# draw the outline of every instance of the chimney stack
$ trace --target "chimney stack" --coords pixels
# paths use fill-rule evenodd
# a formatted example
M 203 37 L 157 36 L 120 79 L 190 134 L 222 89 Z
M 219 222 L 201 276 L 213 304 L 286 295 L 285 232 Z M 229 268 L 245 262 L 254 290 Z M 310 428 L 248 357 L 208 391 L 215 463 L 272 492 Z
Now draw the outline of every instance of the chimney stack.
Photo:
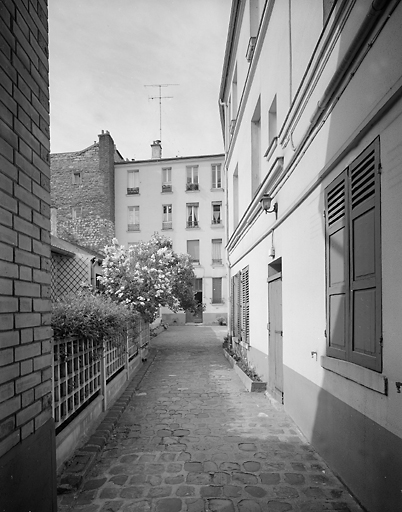
M 152 159 L 161 159 L 162 157 L 162 149 L 161 142 L 160 140 L 156 140 L 151 144 L 152 152 Z

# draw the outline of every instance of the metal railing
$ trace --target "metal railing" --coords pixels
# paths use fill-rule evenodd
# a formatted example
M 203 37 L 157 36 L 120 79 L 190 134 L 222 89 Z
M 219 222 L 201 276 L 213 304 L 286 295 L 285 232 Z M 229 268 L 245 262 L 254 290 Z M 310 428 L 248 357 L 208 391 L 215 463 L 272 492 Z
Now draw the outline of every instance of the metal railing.
M 146 353 L 150 338 L 150 332 L 149 325 L 141 320 L 136 328 L 128 327 L 126 336 L 121 335 L 112 340 L 107 340 L 101 349 L 92 341 L 74 338 L 53 341 L 53 410 L 56 429 L 56 433 L 60 432 L 64 427 L 98 396 L 103 396 L 104 411 L 107 407 L 106 398 L 106 386 L 121 372 L 127 369 L 127 379 L 129 376 L 130 362 L 140 354 L 142 359 L 146 359 Z

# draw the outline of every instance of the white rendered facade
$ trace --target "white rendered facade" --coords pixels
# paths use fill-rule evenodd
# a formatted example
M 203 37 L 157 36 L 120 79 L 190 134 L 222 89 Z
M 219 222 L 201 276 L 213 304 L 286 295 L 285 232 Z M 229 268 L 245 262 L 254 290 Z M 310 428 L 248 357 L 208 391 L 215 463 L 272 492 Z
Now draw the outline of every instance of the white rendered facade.
M 280 400 L 311 442 L 370 512 L 402 510 L 400 476 L 402 472 L 402 315 L 402 199 L 402 3 L 394 1 L 233 0 L 220 93 L 220 109 L 225 141 L 225 158 L 228 210 L 228 277 L 232 287 L 231 333 L 235 344 L 240 344 L 257 371 L 268 381 L 270 392 Z M 263 213 L 260 201 L 267 193 L 272 199 L 270 211 L 277 204 L 277 213 Z
M 227 292 L 225 251 L 225 203 L 223 161 L 223 154 L 187 157 L 167 158 L 155 158 L 148 160 L 118 162 L 115 167 L 116 221 L 116 237 L 121 245 L 128 246 L 139 241 L 147 241 L 156 232 L 171 238 L 175 252 L 191 254 L 197 281 L 195 285 L 198 299 L 207 306 L 201 315 L 194 317 L 183 312 L 174 313 L 163 307 L 162 314 L 163 321 L 176 324 L 193 323 L 216 324 L 218 319 L 227 318 Z

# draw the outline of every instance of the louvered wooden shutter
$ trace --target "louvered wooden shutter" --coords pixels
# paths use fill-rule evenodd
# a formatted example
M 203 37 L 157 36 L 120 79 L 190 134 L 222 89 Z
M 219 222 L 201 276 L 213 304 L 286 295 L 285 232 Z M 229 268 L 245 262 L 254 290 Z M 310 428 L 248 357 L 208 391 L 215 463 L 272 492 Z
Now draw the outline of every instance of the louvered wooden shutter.
M 242 270 L 242 340 L 249 344 L 250 342 L 249 317 L 249 267 L 247 267 Z
M 380 244 L 380 176 L 378 171 L 379 167 L 379 140 L 377 139 L 353 162 L 349 169 L 350 183 L 350 277 L 351 302 L 350 306 L 351 314 L 351 361 L 355 363 L 377 371 L 381 371 L 381 283 L 380 279 L 381 271 Z
M 326 225 L 327 283 L 327 355 L 342 359 L 346 359 L 348 333 L 347 329 L 348 295 L 348 238 L 347 233 L 348 229 L 347 216 L 347 173 L 345 171 L 340 175 L 325 190 Z
M 233 293 L 232 297 L 233 305 L 233 334 L 236 338 L 240 339 L 241 335 L 241 299 L 240 295 L 241 291 L 240 284 L 241 274 L 239 271 L 233 278 Z

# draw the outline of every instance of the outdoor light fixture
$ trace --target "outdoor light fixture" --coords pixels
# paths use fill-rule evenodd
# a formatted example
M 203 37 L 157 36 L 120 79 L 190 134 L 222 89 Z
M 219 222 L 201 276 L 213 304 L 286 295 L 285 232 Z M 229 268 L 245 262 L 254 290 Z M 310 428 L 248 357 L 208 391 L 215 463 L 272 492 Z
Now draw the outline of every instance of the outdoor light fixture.
M 264 194 L 261 199 L 260 201 L 262 208 L 265 212 L 266 213 L 271 213 L 275 212 L 276 216 L 277 216 L 278 207 L 277 203 L 274 204 L 271 210 L 270 209 L 272 201 L 272 197 L 268 194 Z

